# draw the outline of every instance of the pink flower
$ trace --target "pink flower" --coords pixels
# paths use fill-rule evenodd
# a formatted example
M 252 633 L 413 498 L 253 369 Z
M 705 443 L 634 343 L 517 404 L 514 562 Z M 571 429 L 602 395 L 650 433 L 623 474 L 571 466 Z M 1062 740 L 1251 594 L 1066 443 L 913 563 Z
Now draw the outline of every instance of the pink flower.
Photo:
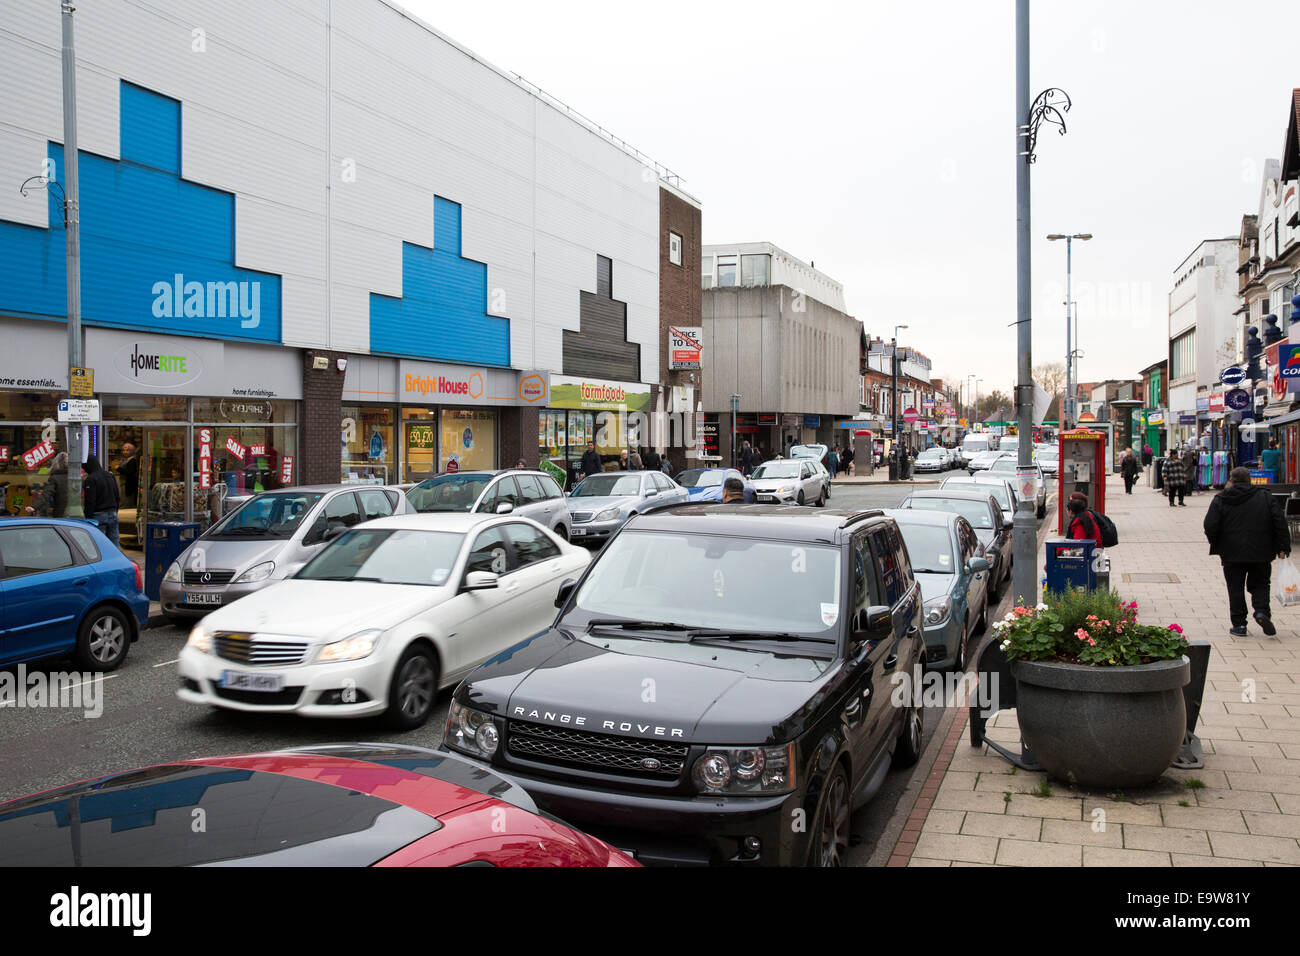
M 1183 630 L 1177 623 L 1169 625 L 1168 629 L 1180 635 L 1184 634 Z
M 1096 641 L 1090 637 L 1088 640 L 1089 645 L 1092 646 L 1096 646 Z
M 1110 627 L 1112 623 L 1108 620 L 1104 620 L 1100 623 L 1106 627 Z
M 1075 633 L 1076 637 L 1081 640 L 1092 640 L 1089 634 L 1085 629 L 1079 628 Z

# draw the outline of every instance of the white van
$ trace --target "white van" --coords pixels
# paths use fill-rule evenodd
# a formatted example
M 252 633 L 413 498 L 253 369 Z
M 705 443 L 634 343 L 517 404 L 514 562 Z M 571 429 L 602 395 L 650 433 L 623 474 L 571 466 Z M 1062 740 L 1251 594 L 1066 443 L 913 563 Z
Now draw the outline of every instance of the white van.
M 969 434 L 963 438 L 961 449 L 961 455 L 964 463 L 968 465 L 975 456 L 983 452 L 998 449 L 998 436 L 983 433 Z

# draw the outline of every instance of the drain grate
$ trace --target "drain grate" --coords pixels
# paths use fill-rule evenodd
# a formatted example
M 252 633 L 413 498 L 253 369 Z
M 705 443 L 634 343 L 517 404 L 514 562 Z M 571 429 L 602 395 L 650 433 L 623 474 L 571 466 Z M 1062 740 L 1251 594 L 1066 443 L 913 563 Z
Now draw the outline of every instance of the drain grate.
M 1169 573 L 1124 573 L 1122 576 L 1124 583 L 1176 584 L 1181 582 L 1175 574 Z

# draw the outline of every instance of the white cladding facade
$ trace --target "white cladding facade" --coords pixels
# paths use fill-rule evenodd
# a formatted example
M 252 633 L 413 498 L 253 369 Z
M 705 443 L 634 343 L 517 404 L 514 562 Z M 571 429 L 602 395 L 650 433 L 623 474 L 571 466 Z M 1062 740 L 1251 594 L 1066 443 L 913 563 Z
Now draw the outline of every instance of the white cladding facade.
M 1238 305 L 1237 290 L 1238 284 L 1237 269 L 1238 238 L 1207 240 L 1200 243 L 1175 271 L 1173 288 L 1169 294 L 1168 332 L 1172 350 L 1177 354 L 1179 339 L 1194 330 L 1194 358 L 1188 370 L 1178 369 L 1179 355 L 1174 354 L 1175 368 L 1171 368 L 1169 399 L 1172 424 L 1177 425 L 1179 415 L 1196 414 L 1198 389 L 1205 395 L 1219 380 L 1219 372 L 1238 360 L 1237 320 L 1234 314 Z
M 562 370 L 563 330 L 578 330 L 580 291 L 596 293 L 597 255 L 612 259 L 614 296 L 627 304 L 627 339 L 641 345 L 641 380 L 659 381 L 659 180 L 654 171 L 495 68 L 384 0 L 170 0 L 166 3 L 95 0 L 76 7 L 79 149 L 113 160 L 121 156 L 119 107 L 124 82 L 180 102 L 180 178 L 234 195 L 234 266 L 280 276 L 280 343 L 361 353 L 371 352 L 372 295 L 404 296 L 404 244 L 434 248 L 435 196 L 460 205 L 461 257 L 486 265 L 486 315 L 509 318 L 508 364 L 515 368 Z M 0 189 L 0 220 L 42 228 L 49 226 L 48 201 L 19 195 L 18 182 L 42 173 L 49 143 L 63 142 L 59 3 L 0 0 L 0 164 L 13 188 Z M 139 327 L 150 328 L 146 297 Z

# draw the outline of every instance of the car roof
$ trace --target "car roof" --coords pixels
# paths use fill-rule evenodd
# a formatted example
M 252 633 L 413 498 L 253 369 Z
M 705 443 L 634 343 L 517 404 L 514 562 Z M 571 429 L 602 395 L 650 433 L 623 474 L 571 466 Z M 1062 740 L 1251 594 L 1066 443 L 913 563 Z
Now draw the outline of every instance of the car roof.
M 452 512 L 437 512 L 394 515 L 370 520 L 356 526 L 374 529 L 441 531 L 453 533 L 466 533 L 488 522 L 499 519 L 510 518 L 517 520 L 526 520 L 523 516 Z
M 955 512 L 929 511 L 899 508 L 901 509 L 885 509 L 884 514 L 888 517 L 892 518 L 900 524 L 943 526 L 951 526 L 963 517 Z
M 257 492 L 248 496 L 249 499 L 265 495 L 291 493 L 318 493 L 323 494 L 338 491 L 350 490 L 383 489 L 402 491 L 397 485 L 381 485 L 354 483 L 338 483 L 334 484 L 298 485 Z
M 836 542 L 838 533 L 886 516 L 881 509 L 861 510 L 811 509 L 793 508 L 787 505 L 689 504 L 664 506 L 631 518 L 624 528 L 629 530 L 716 534 L 738 537 L 776 538 L 805 542 Z
M 928 489 L 913 491 L 908 497 L 932 498 L 981 501 L 994 500 L 992 495 L 986 496 L 976 491 L 958 491 L 941 488 L 939 489 Z

